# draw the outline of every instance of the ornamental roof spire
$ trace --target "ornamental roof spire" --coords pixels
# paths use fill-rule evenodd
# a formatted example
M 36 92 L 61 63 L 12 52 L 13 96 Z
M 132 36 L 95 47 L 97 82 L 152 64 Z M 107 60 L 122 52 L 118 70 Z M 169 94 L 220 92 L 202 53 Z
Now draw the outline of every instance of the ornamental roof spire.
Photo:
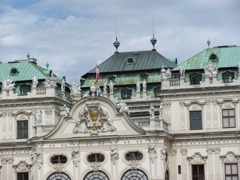
M 113 45 L 114 45 L 116 49 L 115 53 L 118 53 L 118 48 L 120 45 L 120 43 L 117 38 L 117 18 L 116 21 L 116 39 L 113 43 Z
M 152 22 L 153 28 L 153 36 L 151 40 L 149 41 L 152 43 L 153 47 L 152 51 L 156 51 L 155 46 L 155 45 L 157 42 L 157 40 L 154 36 L 154 16 L 153 19 L 153 24 Z
M 208 48 L 210 48 L 210 44 L 211 44 L 210 40 L 208 38 L 207 45 L 208 43 Z

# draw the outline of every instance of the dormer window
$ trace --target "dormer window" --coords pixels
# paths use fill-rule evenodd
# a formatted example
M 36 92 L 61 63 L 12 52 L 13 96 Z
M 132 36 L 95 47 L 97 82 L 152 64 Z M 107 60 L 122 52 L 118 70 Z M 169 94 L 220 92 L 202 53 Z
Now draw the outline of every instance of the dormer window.
M 29 93 L 31 88 L 29 85 L 23 84 L 25 85 L 20 86 L 20 95 L 27 95 L 28 91 Z
M 218 61 L 218 58 L 216 54 L 214 53 L 213 53 L 209 56 L 209 60 L 213 62 Z
M 200 82 L 202 79 L 202 75 L 195 73 L 191 75 L 190 75 L 189 79 L 190 77 L 190 85 L 193 85 L 200 84 Z
M 113 81 L 111 82 L 115 82 L 115 75 L 110 74 L 110 75 L 107 76 L 108 82 Z
M 13 76 L 17 75 L 19 73 L 17 69 L 14 67 L 13 67 L 10 72 L 10 75 Z
M 233 82 L 234 77 L 234 73 L 228 72 L 228 71 L 222 74 L 222 78 L 224 83 L 229 83 Z
M 133 64 L 135 61 L 135 59 L 131 57 L 128 57 L 126 61 L 127 61 L 127 64 Z
M 144 72 L 140 74 L 140 79 L 142 82 L 145 78 L 146 81 L 148 78 L 148 74 Z

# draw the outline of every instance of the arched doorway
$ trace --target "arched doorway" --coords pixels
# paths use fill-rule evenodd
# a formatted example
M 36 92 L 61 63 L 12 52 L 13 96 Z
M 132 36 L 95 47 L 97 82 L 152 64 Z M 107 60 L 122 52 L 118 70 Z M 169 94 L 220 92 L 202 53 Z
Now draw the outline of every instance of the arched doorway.
M 121 180 L 133 180 L 131 179 L 138 180 L 148 180 L 148 177 L 147 176 L 142 170 L 138 169 L 133 169 L 126 171 L 121 178 Z
M 71 178 L 66 174 L 62 172 L 55 172 L 51 174 L 50 174 L 47 179 L 48 180 L 71 180 Z
M 84 180 L 110 180 L 108 176 L 104 172 L 100 171 L 89 171 L 91 172 L 87 173 L 83 179 Z

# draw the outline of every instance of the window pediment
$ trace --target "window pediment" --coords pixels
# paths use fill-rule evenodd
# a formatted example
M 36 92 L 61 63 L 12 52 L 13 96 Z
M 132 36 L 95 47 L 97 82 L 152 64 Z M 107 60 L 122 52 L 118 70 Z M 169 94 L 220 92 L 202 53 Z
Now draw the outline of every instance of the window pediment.
M 228 152 L 224 155 L 220 156 L 220 159 L 224 162 L 232 162 L 230 163 L 235 162 L 240 162 L 240 155 L 236 155 L 234 152 L 230 151 Z
M 202 156 L 201 153 L 197 152 L 192 156 L 191 157 L 187 157 L 187 160 L 192 164 L 204 164 L 206 161 L 208 157 L 209 156 Z

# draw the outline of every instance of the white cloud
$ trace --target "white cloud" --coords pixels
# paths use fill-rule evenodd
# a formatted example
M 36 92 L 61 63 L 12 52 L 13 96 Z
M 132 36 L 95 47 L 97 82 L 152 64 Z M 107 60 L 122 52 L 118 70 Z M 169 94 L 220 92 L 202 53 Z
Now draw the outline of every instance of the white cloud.
M 117 1 L 107 0 L 103 1 L 95 0 L 91 1 L 83 0 L 73 0 L 69 1 L 61 0 L 45 0 L 19 6 L 19 2 L 13 1 L 3 1 L 0 10 L 0 41 L 1 57 L 4 62 L 26 58 L 27 51 L 34 57 L 38 59 L 38 63 L 43 66 L 48 62 L 55 73 L 59 75 L 65 75 L 70 82 L 74 81 L 79 82 L 80 76 L 94 68 L 96 62 L 102 62 L 113 54 L 115 49 L 112 43 L 115 39 L 115 30 L 116 16 L 118 19 L 118 39 L 121 44 L 118 51 L 129 51 L 150 50 L 152 47 L 150 40 L 152 36 L 152 17 L 154 14 L 155 24 L 155 36 L 158 41 L 156 45 L 156 49 L 167 58 L 172 57 L 178 57 L 179 61 L 183 61 L 201 51 L 207 47 L 206 41 L 209 37 L 213 45 L 232 44 L 239 44 L 240 14 L 236 9 L 237 0 L 190 1 L 188 0 L 179 1 L 175 0 L 167 1 L 150 0 L 150 1 L 137 0 L 127 1 L 128 0 Z

